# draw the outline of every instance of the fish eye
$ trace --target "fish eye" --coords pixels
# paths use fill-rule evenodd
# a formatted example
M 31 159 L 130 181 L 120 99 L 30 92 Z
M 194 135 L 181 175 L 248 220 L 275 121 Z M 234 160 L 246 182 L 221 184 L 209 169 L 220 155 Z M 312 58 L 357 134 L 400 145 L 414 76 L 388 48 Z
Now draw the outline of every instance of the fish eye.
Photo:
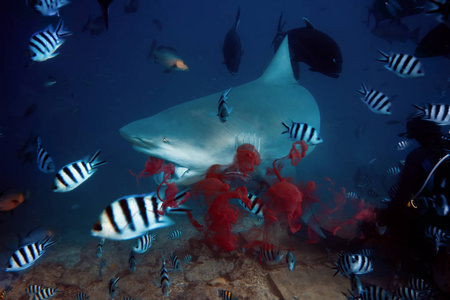
M 102 227 L 99 221 L 98 221 L 94 224 L 93 229 L 93 231 L 102 231 Z

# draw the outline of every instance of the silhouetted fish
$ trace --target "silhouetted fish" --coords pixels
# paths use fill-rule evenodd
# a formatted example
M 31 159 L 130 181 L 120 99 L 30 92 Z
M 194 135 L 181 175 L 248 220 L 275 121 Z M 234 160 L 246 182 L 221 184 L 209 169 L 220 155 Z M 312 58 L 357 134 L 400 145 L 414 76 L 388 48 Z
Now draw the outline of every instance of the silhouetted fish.
M 375 0 L 372 4 L 369 9 L 368 20 L 367 25 L 370 21 L 370 16 L 373 15 L 377 24 L 381 21 L 390 19 L 393 20 L 399 20 L 404 17 L 419 14 L 423 12 L 425 6 L 426 0 L 418 0 L 414 1 L 408 0 Z
M 102 15 L 104 19 L 106 30 L 109 30 L 109 7 L 113 0 L 97 0 L 100 6 L 102 11 Z
M 127 13 L 134 13 L 138 10 L 139 6 L 139 0 L 130 0 L 129 3 L 125 3 L 124 6 L 124 12 Z
M 226 35 L 223 46 L 224 63 L 227 67 L 228 71 L 233 75 L 238 72 L 241 58 L 243 52 L 242 49 L 240 38 L 237 31 L 240 21 L 240 7 L 235 20 L 234 26 L 230 29 Z
M 417 44 L 419 40 L 420 27 L 418 27 L 412 31 L 409 30 L 408 26 L 400 22 L 390 20 L 386 20 L 379 23 L 371 30 L 372 34 L 387 41 L 391 43 L 394 41 L 405 42 L 409 39 Z
M 450 26 L 445 23 L 440 23 L 424 36 L 417 47 L 414 54 L 417 57 L 428 57 L 441 56 L 441 55 L 449 57 L 450 55 Z
M 288 35 L 291 62 L 295 77 L 298 81 L 299 75 L 298 62 L 303 62 L 309 65 L 311 71 L 318 72 L 331 77 L 337 78 L 342 69 L 342 55 L 339 47 L 335 41 L 328 35 L 314 28 L 314 27 L 308 19 L 303 18 L 306 24 L 306 27 L 292 29 L 283 33 L 282 14 L 281 14 L 278 27 L 278 31 L 273 41 L 274 50 L 276 51 L 281 39 Z
M 180 57 L 177 52 L 177 50 L 171 47 L 162 46 L 157 46 L 156 39 L 152 43 L 151 49 L 148 55 L 148 59 L 153 59 L 155 63 L 160 64 L 167 69 L 163 73 L 168 73 L 173 70 L 182 71 L 188 71 L 189 69 L 188 67 Z

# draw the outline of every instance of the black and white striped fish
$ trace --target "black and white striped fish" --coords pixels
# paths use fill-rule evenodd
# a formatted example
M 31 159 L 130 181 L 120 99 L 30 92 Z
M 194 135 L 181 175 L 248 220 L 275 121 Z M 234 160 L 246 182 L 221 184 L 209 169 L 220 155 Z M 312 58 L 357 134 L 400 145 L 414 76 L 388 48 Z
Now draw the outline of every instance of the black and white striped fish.
M 223 300 L 237 300 L 238 298 L 233 296 L 233 294 L 229 291 L 221 289 L 219 289 L 218 293 L 220 298 Z
M 175 230 L 167 236 L 171 239 L 176 239 L 180 238 L 181 234 L 182 236 L 182 231 L 180 230 Z
M 400 174 L 401 170 L 399 167 L 390 167 L 392 168 L 388 168 L 385 172 L 386 175 L 396 175 Z
M 192 260 L 192 256 L 188 254 L 184 257 L 183 261 L 185 265 L 186 264 L 187 264 Z
M 396 196 L 398 189 L 399 185 L 397 184 L 395 184 L 391 186 L 388 191 L 388 194 L 391 199 L 394 199 Z
M 74 300 L 88 300 L 90 299 L 88 295 L 84 293 L 80 292 L 78 293 L 77 294 Z
M 41 300 L 50 298 L 56 295 L 57 291 L 58 293 L 58 287 L 56 288 L 42 288 L 34 295 L 33 300 Z
M 53 192 L 67 192 L 72 190 L 76 188 L 84 182 L 97 171 L 98 167 L 107 163 L 98 159 L 101 152 L 99 149 L 88 161 L 87 158 L 73 162 L 63 167 L 56 175 L 53 187 Z
M 41 13 L 44 16 L 52 16 L 57 15 L 59 18 L 59 9 L 64 6 L 70 3 L 70 1 L 68 0 L 30 0 L 29 4 L 37 11 Z
M 376 193 L 377 192 L 371 189 L 370 189 L 368 190 L 367 191 L 367 196 L 371 198 L 378 198 L 378 194 Z
M 43 255 L 46 249 L 50 247 L 56 243 L 56 241 L 52 239 L 52 236 L 48 236 L 42 241 L 40 241 L 23 246 L 14 252 L 9 261 L 9 263 L 5 271 L 21 271 L 28 268 L 33 265 L 36 261 L 38 259 Z
M 37 163 L 39 170 L 45 173 L 51 173 L 55 172 L 55 166 L 52 159 L 46 150 L 42 147 L 41 142 L 41 138 L 37 136 Z
M 129 261 L 128 259 L 129 264 L 129 268 L 131 272 L 135 272 L 136 271 L 137 263 L 136 258 L 135 258 L 133 250 L 132 250 L 129 256 Z
M 40 62 L 50 59 L 60 54 L 55 52 L 64 42 L 63 37 L 66 37 L 72 34 L 72 33 L 64 29 L 64 24 L 62 20 L 60 20 L 57 26 L 56 30 L 54 30 L 52 25 L 50 25 L 45 29 L 41 31 L 34 33 L 31 37 L 29 43 L 29 48 L 31 52 L 31 58 L 33 61 Z
M 373 89 L 368 90 L 363 82 L 362 84 L 362 89 L 357 91 L 359 93 L 363 96 L 361 99 L 368 107 L 373 113 L 379 114 L 390 115 L 391 113 L 390 109 L 392 105 L 388 97 L 383 93 Z
M 391 300 L 391 296 L 387 291 L 382 288 L 378 286 L 370 285 L 372 286 L 364 287 L 359 297 L 353 298 L 354 297 L 349 297 L 349 299 L 370 300 Z
M 291 139 L 298 141 L 302 140 L 307 143 L 315 145 L 323 142 L 323 139 L 319 136 L 319 132 L 312 126 L 308 124 L 304 123 L 299 123 L 292 121 L 292 122 L 291 126 L 289 126 L 283 122 L 282 121 L 282 125 L 287 129 L 281 133 L 289 133 Z
M 264 218 L 263 212 L 264 202 L 262 199 L 251 193 L 248 193 L 248 198 L 251 202 L 251 208 L 249 209 L 244 202 L 240 199 L 238 199 L 238 203 L 246 210 L 254 215 L 259 218 Z
M 432 289 L 430 285 L 423 279 L 422 278 L 414 277 L 409 281 L 408 286 L 412 289 L 422 293 L 422 295 L 429 295 L 432 293 Z
M 120 279 L 120 277 L 116 277 L 118 278 L 112 278 L 109 283 L 109 297 L 111 298 L 115 298 L 117 292 L 119 288 L 118 283 L 118 282 Z
M 155 192 L 149 194 L 125 196 L 116 200 L 105 208 L 100 215 L 99 220 L 95 223 L 90 233 L 94 236 L 117 240 L 127 240 L 141 236 L 152 230 L 167 227 L 175 224 L 173 220 L 168 217 L 167 213 L 187 210 L 180 205 L 177 209 L 167 208 L 164 216 L 158 213 L 162 206 L 162 202 L 158 199 Z
M 409 141 L 405 140 L 398 142 L 396 150 L 397 149 L 398 151 L 402 151 L 409 147 L 412 144 Z
M 440 126 L 445 126 L 450 125 L 450 105 L 448 104 L 429 103 L 422 107 L 417 105 L 413 105 L 418 111 L 416 115 L 421 116 L 423 120 L 431 121 Z
M 388 63 L 385 66 L 385 68 L 393 72 L 399 76 L 405 78 L 412 78 L 421 77 L 425 75 L 424 71 L 422 69 L 421 62 L 415 57 L 411 55 L 405 54 L 394 54 L 390 56 L 380 50 L 377 51 L 383 56 L 376 61 Z
M 425 235 L 429 238 L 434 240 L 435 244 L 435 249 L 436 253 L 438 253 L 441 246 L 445 246 L 450 239 L 450 233 L 440 228 L 433 226 L 429 226 L 426 230 Z
M 163 253 L 162 254 L 162 265 L 160 275 L 160 287 L 164 296 L 165 297 L 169 297 L 170 291 L 170 281 L 167 270 L 165 265 L 165 261 Z
M 176 271 L 180 271 L 182 268 L 181 269 L 181 264 L 179 258 L 173 253 L 171 253 L 171 256 L 170 256 L 172 264 L 172 270 Z
M 349 199 L 353 199 L 357 200 L 361 198 L 360 197 L 356 192 L 346 192 L 346 198 Z
M 102 255 L 104 250 L 103 251 L 103 247 L 105 239 L 101 238 L 96 248 L 95 255 L 97 258 L 101 258 Z
M 424 299 L 421 297 L 422 293 L 420 292 L 405 286 L 402 287 L 398 288 L 396 291 L 396 296 L 400 299 L 411 300 L 415 300 Z
M 223 92 L 218 102 L 218 112 L 217 117 L 218 115 L 221 122 L 226 122 L 228 119 L 233 109 L 232 107 L 228 107 L 227 99 L 228 101 L 228 95 L 232 88 L 229 88 Z
M 269 245 L 265 246 L 261 246 L 257 254 L 260 262 L 273 263 L 277 263 L 281 261 L 284 256 L 279 249 L 275 251 L 275 247 L 272 245 Z
M 294 269 L 296 260 L 292 252 L 290 251 L 288 251 L 286 255 L 286 262 L 287 266 L 290 271 L 294 271 L 292 270 Z
M 152 246 L 152 242 L 155 240 L 156 234 L 146 234 L 139 237 L 139 238 L 135 247 L 133 248 L 134 252 L 139 253 L 144 253 Z
M 373 265 L 371 260 L 367 257 L 361 254 L 344 254 L 339 256 L 334 268 L 336 269 L 335 276 L 339 271 L 343 275 L 348 277 L 352 274 L 359 275 L 368 273 L 373 270 Z
M 31 285 L 26 289 L 26 293 L 30 295 L 31 296 L 37 293 L 38 293 L 39 290 L 43 288 L 44 287 L 42 287 L 38 285 Z

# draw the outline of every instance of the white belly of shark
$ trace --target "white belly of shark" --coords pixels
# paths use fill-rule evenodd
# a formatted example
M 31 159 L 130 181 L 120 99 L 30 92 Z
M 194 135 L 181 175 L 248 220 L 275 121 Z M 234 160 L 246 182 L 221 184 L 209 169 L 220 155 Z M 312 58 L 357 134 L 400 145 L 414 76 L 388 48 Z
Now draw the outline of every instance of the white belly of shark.
M 200 180 L 210 166 L 214 164 L 220 164 L 224 165 L 232 163 L 237 146 L 244 143 L 252 143 L 260 153 L 263 162 L 270 163 L 275 159 L 288 154 L 293 141 L 283 134 L 284 129 L 282 122 L 289 123 L 293 121 L 306 123 L 314 127 L 320 132 L 320 114 L 316 101 L 308 90 L 298 84 L 293 75 L 289 57 L 287 38 L 285 38 L 267 69 L 261 77 L 256 80 L 240 86 L 234 87 L 228 95 L 228 103 L 233 110 L 227 122 L 222 123 L 217 115 L 217 105 L 223 91 L 174 106 L 150 117 L 133 122 L 121 128 L 120 132 L 124 138 L 131 142 L 136 150 L 145 154 L 163 159 L 174 164 L 176 168 L 176 176 L 173 180 L 176 184 L 185 185 L 192 184 Z M 316 147 L 311 145 L 307 153 L 308 154 Z

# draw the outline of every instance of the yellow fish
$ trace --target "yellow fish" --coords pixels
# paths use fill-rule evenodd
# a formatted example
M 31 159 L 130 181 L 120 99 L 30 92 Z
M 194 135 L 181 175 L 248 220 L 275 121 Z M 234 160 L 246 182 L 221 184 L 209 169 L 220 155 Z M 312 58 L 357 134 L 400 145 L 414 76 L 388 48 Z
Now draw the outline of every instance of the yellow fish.
M 167 69 L 163 73 L 168 73 L 173 70 L 180 71 L 188 71 L 189 69 L 188 67 L 178 54 L 176 49 L 170 47 L 162 46 L 157 47 L 156 39 L 152 44 L 151 49 L 148 55 L 148 59 L 153 59 L 155 63 L 160 64 Z
M 0 194 L 0 211 L 10 211 L 14 209 L 24 202 L 25 198 L 23 193 L 20 191 L 16 189 L 9 189 Z M 0 300 L 2 299 L 1 297 Z

